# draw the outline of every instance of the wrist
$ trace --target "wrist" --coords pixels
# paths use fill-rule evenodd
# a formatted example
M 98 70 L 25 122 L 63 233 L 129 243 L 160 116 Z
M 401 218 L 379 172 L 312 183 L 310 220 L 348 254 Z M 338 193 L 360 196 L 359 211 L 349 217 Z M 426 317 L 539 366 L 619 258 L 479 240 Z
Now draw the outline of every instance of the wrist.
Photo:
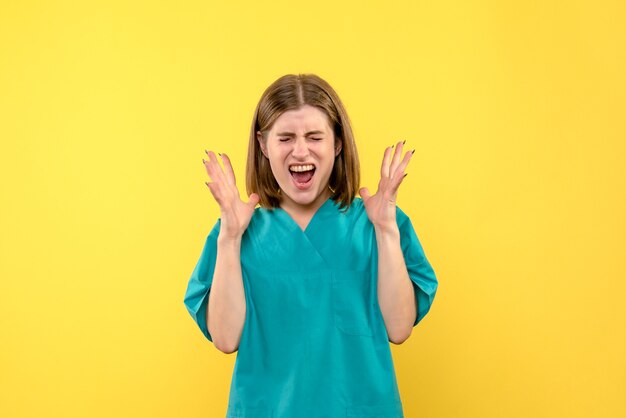
M 242 237 L 240 236 L 229 236 L 225 234 L 220 233 L 218 236 L 217 242 L 218 246 L 225 248 L 231 247 L 235 248 L 239 248 L 241 244 L 241 241 Z
M 374 228 L 377 239 L 395 239 L 400 237 L 399 229 L 396 222 L 392 224 L 384 225 L 374 225 Z

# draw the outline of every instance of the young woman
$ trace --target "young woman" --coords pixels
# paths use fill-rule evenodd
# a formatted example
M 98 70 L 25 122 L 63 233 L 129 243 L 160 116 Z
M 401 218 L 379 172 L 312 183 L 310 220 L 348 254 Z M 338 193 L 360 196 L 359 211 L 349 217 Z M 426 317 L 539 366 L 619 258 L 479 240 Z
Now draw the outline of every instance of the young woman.
M 278 79 L 264 92 L 254 114 L 249 141 L 246 177 L 248 202 L 241 201 L 232 167 L 226 154 L 220 154 L 224 170 L 213 152 L 203 161 L 211 181 L 206 183 L 222 212 L 208 236 L 201 255 L 189 281 L 184 301 L 188 310 L 208 340 L 225 353 L 238 351 L 231 385 L 227 417 L 260 418 L 374 417 L 401 418 L 403 414 L 389 343 L 401 344 L 431 308 L 438 283 L 408 216 L 396 206 L 396 197 L 413 151 L 403 153 L 404 141 L 385 149 L 377 192 L 372 195 L 366 187 L 358 190 L 361 198 L 355 197 L 359 181 L 359 161 L 349 119 L 339 97 L 328 83 L 314 75 L 287 75 Z

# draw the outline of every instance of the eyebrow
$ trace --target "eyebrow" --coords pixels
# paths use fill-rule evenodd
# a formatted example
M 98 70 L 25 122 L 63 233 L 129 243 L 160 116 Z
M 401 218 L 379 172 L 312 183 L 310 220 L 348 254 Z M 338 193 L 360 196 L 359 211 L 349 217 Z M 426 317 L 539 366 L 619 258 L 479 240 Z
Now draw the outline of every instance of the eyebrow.
M 324 134 L 325 132 L 318 130 L 314 130 L 316 131 L 309 131 L 305 133 L 305 136 L 310 135 L 320 134 Z M 296 135 L 292 132 L 281 132 L 276 134 L 278 136 L 294 136 Z

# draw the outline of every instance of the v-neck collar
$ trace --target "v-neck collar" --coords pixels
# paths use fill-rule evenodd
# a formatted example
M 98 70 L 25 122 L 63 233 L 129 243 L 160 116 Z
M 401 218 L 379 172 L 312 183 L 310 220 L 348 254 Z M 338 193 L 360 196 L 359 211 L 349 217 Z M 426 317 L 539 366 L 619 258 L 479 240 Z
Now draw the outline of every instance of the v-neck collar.
M 308 235 L 312 228 L 312 226 L 318 218 L 329 212 L 335 205 L 335 203 L 332 198 L 329 197 L 316 211 L 311 218 L 308 223 L 304 230 L 300 227 L 287 211 L 280 207 L 275 208 L 279 214 L 280 214 L 288 221 L 290 225 L 292 230 L 295 229 L 301 231 L 303 234 Z

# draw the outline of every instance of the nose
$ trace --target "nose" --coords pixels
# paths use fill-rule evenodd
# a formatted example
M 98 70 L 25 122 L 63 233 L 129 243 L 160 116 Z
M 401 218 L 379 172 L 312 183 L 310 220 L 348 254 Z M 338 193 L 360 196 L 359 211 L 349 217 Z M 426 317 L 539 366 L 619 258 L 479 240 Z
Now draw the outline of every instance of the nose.
M 293 149 L 292 154 L 295 158 L 300 159 L 305 159 L 308 155 L 309 154 L 307 142 L 305 138 L 296 138 Z

